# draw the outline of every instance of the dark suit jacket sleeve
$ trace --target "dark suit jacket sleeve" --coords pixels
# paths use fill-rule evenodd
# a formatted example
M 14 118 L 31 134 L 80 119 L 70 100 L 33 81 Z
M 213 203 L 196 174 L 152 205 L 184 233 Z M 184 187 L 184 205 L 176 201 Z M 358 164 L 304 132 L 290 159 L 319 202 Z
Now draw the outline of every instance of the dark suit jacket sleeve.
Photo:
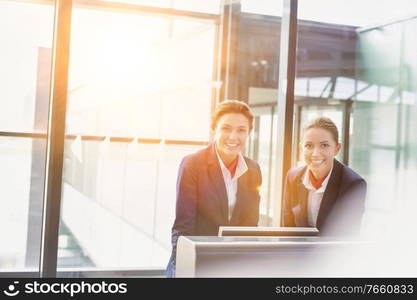
M 292 211 L 291 198 L 291 189 L 292 191 L 291 184 L 290 175 L 288 172 L 285 181 L 283 199 L 282 218 L 281 225 L 285 227 L 295 227 L 295 223 L 294 216 Z
M 175 265 L 176 247 L 179 236 L 184 235 L 193 235 L 195 227 L 197 208 L 198 183 L 197 177 L 196 164 L 191 161 L 190 157 L 185 157 L 181 163 L 178 174 L 176 192 L 176 216 L 174 224 L 172 228 L 172 236 L 171 240 L 173 249 L 172 258 Z

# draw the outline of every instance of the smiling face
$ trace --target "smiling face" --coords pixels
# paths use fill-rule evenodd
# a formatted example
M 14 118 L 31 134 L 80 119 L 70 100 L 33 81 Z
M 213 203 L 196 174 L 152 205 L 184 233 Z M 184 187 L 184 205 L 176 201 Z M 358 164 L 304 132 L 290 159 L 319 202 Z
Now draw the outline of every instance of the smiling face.
M 221 116 L 217 122 L 214 132 L 214 141 L 216 145 L 216 148 L 225 165 L 227 166 L 236 159 L 238 155 L 243 149 L 245 145 L 247 138 L 249 134 L 249 121 L 244 114 L 236 113 L 228 113 Z
M 330 131 L 320 128 L 309 128 L 304 134 L 301 146 L 304 160 L 308 167 L 313 173 L 316 178 L 320 179 L 328 175 L 333 165 L 333 161 L 335 156 L 337 155 L 341 148 L 341 144 L 335 141 Z

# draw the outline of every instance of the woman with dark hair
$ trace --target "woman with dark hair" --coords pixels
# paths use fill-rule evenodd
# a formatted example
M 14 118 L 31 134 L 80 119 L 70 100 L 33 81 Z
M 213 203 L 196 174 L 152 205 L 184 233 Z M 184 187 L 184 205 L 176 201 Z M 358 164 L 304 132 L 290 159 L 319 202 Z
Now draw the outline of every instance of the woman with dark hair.
M 228 100 L 220 103 L 216 108 L 211 120 L 211 128 L 214 134 L 214 141 L 208 147 L 186 157 L 182 160 L 179 170 L 177 182 L 176 217 L 172 229 L 172 252 L 166 273 L 167 277 L 175 277 L 176 250 L 178 237 L 182 235 L 197 236 L 214 236 L 218 234 L 219 226 L 256 226 L 259 218 L 259 190 L 261 183 L 261 173 L 258 163 L 242 155 L 242 151 L 246 143 L 247 138 L 253 126 L 253 116 L 248 105 L 243 102 L 234 100 Z
M 341 149 L 341 145 L 338 141 L 338 130 L 333 121 L 327 118 L 320 117 L 307 124 L 304 129 L 300 146 L 306 166 L 291 169 L 287 174 L 284 190 L 282 226 L 297 227 L 317 227 L 321 235 L 333 235 L 340 236 L 353 235 L 359 233 L 364 207 L 366 192 L 366 181 L 353 170 L 339 162 L 335 157 Z

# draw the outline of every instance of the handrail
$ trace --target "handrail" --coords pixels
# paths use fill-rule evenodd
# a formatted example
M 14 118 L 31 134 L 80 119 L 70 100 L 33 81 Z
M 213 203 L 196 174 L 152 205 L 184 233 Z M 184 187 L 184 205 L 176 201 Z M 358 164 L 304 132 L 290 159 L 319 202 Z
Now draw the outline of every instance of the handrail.
M 79 135 L 82 141 L 100 141 L 119 142 L 132 143 L 135 139 L 137 143 L 144 144 L 158 144 L 162 143 L 168 145 L 193 145 L 200 146 L 208 145 L 208 141 L 182 140 L 167 139 L 155 138 L 127 137 L 113 136 L 109 137 L 107 136 L 85 135 L 81 135 L 67 134 L 65 137 L 66 139 L 75 140 Z M 46 139 L 48 134 L 44 133 L 24 132 L 10 132 L 0 131 L 0 137 L 11 137 L 34 138 L 42 138 Z

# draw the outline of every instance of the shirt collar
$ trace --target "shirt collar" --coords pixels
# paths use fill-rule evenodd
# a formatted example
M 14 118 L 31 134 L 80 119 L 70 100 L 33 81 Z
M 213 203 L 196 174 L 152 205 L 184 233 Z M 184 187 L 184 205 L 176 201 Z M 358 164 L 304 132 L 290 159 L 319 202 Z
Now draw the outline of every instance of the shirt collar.
M 305 187 L 309 190 L 313 190 L 317 192 L 324 192 L 326 188 L 332 172 L 333 168 L 333 165 L 330 171 L 323 182 L 320 188 L 316 190 L 315 188 L 312 184 L 308 175 L 309 170 L 307 167 L 303 176 L 303 180 L 302 181 Z
M 234 176 L 232 179 L 237 178 L 238 178 L 245 173 L 248 169 L 247 165 L 243 156 L 241 153 L 242 152 L 239 152 L 238 157 L 238 162 Z M 230 176 L 230 172 L 228 169 L 224 164 L 217 150 L 217 148 L 215 144 L 216 154 L 221 168 L 223 172 L 226 171 Z

